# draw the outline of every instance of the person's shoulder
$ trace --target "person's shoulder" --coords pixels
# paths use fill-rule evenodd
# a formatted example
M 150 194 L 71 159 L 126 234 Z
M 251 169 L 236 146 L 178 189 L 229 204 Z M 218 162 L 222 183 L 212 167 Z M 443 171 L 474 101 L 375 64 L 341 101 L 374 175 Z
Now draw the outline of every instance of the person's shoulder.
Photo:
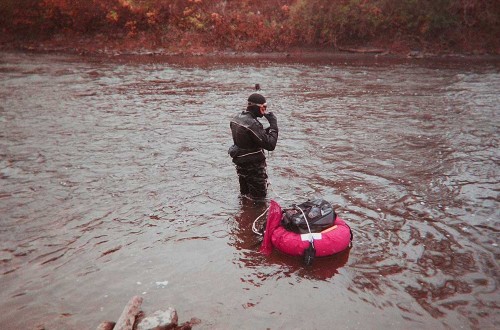
M 255 120 L 255 119 L 250 113 L 246 111 L 242 111 L 233 116 L 234 121 L 235 120 L 239 120 L 248 121 Z
M 249 122 L 247 116 L 245 116 L 244 112 L 240 112 L 236 114 L 231 118 L 230 123 L 234 123 L 245 126 L 248 126 Z
M 263 128 L 263 124 L 258 120 L 258 118 L 252 116 L 249 118 L 249 122 L 250 126 L 256 126 L 260 128 Z

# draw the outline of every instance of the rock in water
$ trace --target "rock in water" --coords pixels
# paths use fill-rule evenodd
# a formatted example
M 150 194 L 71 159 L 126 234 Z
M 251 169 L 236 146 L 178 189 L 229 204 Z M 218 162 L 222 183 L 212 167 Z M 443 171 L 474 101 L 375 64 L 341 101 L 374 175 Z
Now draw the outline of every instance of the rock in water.
M 140 309 L 144 298 L 137 296 L 133 296 L 124 309 L 113 330 L 132 330 L 137 316 L 140 313 Z
M 96 330 L 113 330 L 115 325 L 115 322 L 102 322 L 97 328 Z
M 137 330 L 163 330 L 172 329 L 177 327 L 178 321 L 178 316 L 176 310 L 170 307 L 165 311 L 158 311 L 154 312 L 151 316 L 146 317 L 140 321 L 140 322 L 137 326 Z

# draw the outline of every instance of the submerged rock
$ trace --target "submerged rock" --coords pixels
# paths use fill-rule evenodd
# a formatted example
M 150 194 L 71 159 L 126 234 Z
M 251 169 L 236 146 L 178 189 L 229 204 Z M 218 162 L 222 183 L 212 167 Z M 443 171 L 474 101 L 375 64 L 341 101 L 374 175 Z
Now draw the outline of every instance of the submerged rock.
M 105 321 L 107 322 L 103 322 L 95 329 L 98 330 L 113 330 L 115 326 L 116 323 L 114 322 Z

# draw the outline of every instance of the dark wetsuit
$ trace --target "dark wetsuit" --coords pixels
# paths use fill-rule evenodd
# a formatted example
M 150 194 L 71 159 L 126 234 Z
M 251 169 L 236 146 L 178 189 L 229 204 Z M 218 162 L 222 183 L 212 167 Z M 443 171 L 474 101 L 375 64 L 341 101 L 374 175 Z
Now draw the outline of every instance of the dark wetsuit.
M 267 186 L 266 159 L 264 149 L 271 151 L 275 149 L 278 137 L 278 129 L 276 117 L 271 113 L 266 113 L 265 116 L 271 126 L 265 129 L 252 112 L 244 111 L 232 119 L 230 123 L 234 145 L 229 149 L 229 153 L 235 163 L 240 185 L 240 193 L 258 199 L 267 197 Z

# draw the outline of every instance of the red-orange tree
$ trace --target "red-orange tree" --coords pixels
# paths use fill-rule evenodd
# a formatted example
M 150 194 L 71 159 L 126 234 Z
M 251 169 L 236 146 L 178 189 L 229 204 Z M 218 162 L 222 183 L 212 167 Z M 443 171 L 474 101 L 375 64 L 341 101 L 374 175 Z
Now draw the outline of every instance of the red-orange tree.
M 0 27 L 4 35 L 37 38 L 62 33 L 92 36 L 97 33 L 107 36 L 130 37 L 140 36 L 159 40 L 159 44 L 182 45 L 195 42 L 220 48 L 231 48 L 239 50 L 280 50 L 290 46 L 335 47 L 346 45 L 358 45 L 373 42 L 381 42 L 389 45 L 396 40 L 404 40 L 421 47 L 438 44 L 451 49 L 486 48 L 498 52 L 500 47 L 500 4 L 498 0 L 226 0 L 213 1 L 204 0 L 0 0 Z

